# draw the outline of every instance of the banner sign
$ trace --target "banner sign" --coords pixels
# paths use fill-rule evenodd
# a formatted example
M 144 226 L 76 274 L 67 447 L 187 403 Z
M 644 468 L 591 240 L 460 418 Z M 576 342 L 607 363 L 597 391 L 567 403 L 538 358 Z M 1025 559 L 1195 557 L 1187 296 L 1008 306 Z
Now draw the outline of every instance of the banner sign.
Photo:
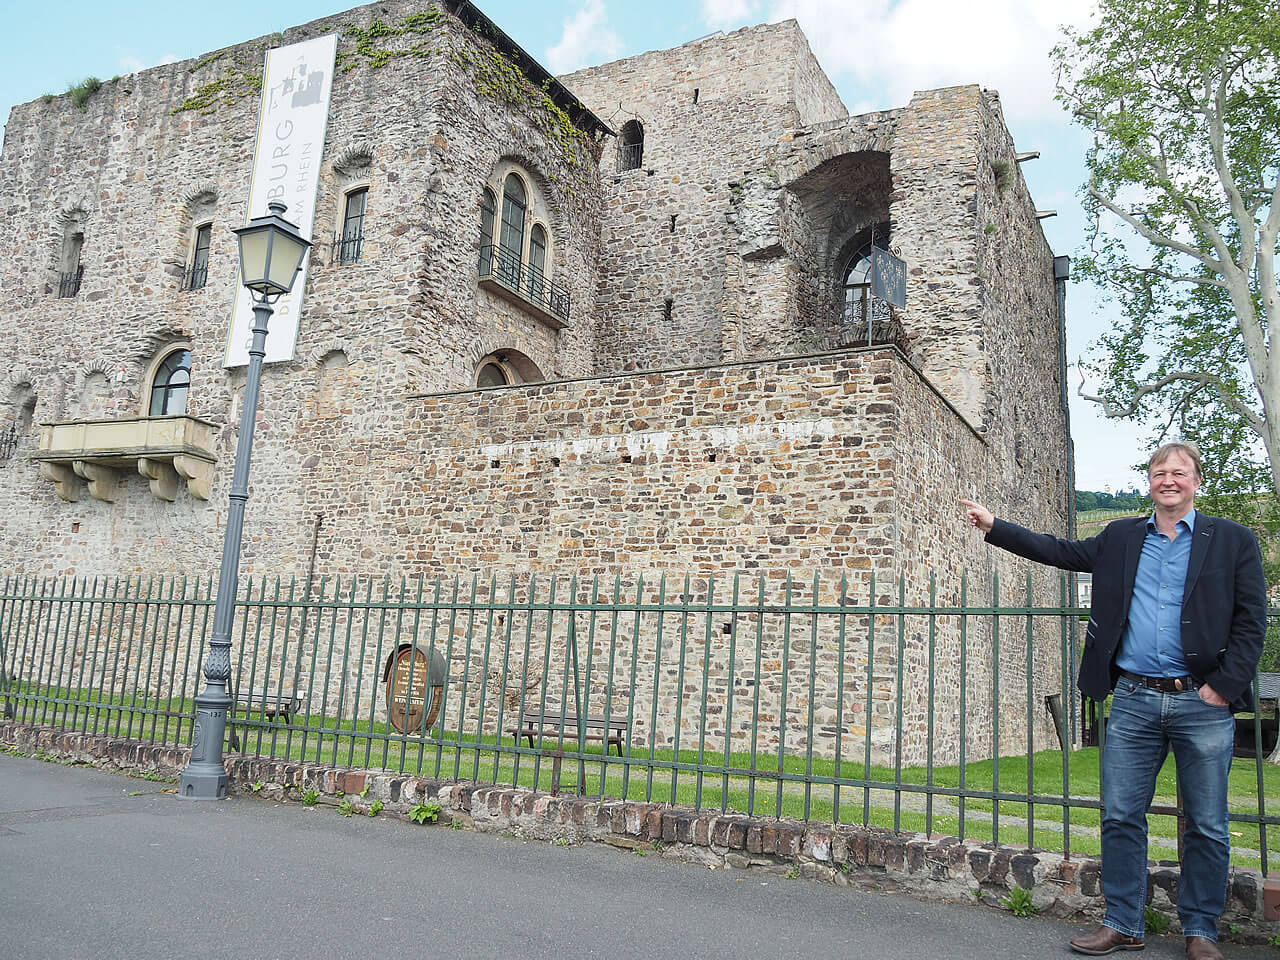
M 871 288 L 873 295 L 900 308 L 905 307 L 905 263 L 888 252 L 878 247 L 872 246 Z
M 267 51 L 256 143 L 246 219 L 267 215 L 267 203 L 278 200 L 288 205 L 283 218 L 296 225 L 303 236 L 311 240 L 320 167 L 327 124 L 337 42 L 336 33 Z M 290 293 L 277 301 L 269 325 L 265 362 L 293 361 L 298 326 L 310 257 L 308 252 Z M 232 315 L 224 361 L 226 368 L 247 365 L 253 316 L 251 295 L 237 279 L 237 297 Z

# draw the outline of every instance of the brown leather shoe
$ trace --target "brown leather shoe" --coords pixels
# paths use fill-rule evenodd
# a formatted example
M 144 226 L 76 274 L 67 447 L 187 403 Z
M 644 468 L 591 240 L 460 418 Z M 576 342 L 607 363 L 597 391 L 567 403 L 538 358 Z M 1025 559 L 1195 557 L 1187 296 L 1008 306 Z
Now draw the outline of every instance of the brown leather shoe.
M 1075 952 L 1088 955 L 1105 955 L 1121 950 L 1143 950 L 1145 945 L 1144 939 L 1127 936 L 1108 926 L 1101 926 L 1091 933 L 1074 938 L 1069 941 L 1070 948 Z M 1188 938 L 1188 943 L 1193 939 L 1203 938 Z M 1198 956 L 1195 960 L 1201 960 Z
M 1189 960 L 1224 960 L 1223 955 L 1214 941 L 1198 936 L 1187 936 L 1186 941 L 1186 954 Z

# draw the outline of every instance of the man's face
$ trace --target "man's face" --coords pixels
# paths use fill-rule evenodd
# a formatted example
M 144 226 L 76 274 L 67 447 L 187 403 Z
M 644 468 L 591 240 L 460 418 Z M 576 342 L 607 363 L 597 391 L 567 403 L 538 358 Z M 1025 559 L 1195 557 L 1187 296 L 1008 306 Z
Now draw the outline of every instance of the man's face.
M 1186 513 L 1193 505 L 1194 497 L 1200 486 L 1193 461 L 1185 455 L 1175 451 L 1164 460 L 1152 466 L 1149 473 L 1150 494 L 1154 503 L 1159 507 L 1181 515 Z

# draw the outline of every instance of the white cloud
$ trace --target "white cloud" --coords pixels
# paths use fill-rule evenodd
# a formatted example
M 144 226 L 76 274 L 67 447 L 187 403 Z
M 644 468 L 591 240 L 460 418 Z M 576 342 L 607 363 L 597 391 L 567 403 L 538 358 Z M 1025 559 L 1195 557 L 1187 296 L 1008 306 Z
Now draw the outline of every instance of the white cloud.
M 1060 39 L 1060 24 L 1085 24 L 1094 0 L 984 0 L 966 5 L 949 0 L 867 0 L 857 6 L 855 15 L 843 0 L 773 0 L 768 10 L 771 22 L 794 16 L 800 23 L 828 74 L 848 74 L 865 97 L 856 94 L 849 105 L 852 112 L 905 105 L 914 91 L 974 82 L 999 91 L 1006 114 L 1027 119 L 1057 107 L 1053 102 L 1053 78 L 1048 52 Z
M 560 41 L 546 52 L 546 60 L 551 72 L 560 74 L 573 71 L 590 64 L 606 62 L 618 57 L 622 49 L 621 38 L 607 25 L 607 13 L 602 0 L 586 0 L 584 6 L 575 14 L 565 21 Z
M 758 0 L 701 0 L 702 19 L 709 26 L 716 29 L 733 28 L 754 21 L 757 15 L 758 7 Z

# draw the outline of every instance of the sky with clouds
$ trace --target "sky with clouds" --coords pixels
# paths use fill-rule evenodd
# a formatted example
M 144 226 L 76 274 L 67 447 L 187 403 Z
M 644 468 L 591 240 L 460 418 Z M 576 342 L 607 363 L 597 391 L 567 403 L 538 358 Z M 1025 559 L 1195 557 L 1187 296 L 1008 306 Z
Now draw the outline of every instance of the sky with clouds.
M 1073 254 L 1081 245 L 1086 225 L 1075 193 L 1084 178 L 1085 138 L 1053 99 L 1053 77 L 1048 51 L 1060 38 L 1061 24 L 1087 24 L 1093 0 L 781 0 L 648 0 L 645 4 L 615 0 L 481 0 L 478 6 L 546 67 L 557 73 L 690 41 L 714 31 L 797 18 L 818 58 L 852 113 L 903 106 L 915 90 L 972 82 L 1000 91 L 1005 117 L 1019 151 L 1040 151 L 1041 159 L 1022 164 L 1038 209 L 1059 211 L 1041 223 L 1056 254 Z M 56 28 L 44 9 L 0 0 L 7 29 L 0 47 L 0 113 L 90 75 L 106 78 L 201 54 L 352 7 L 341 0 L 222 0 L 213 7 L 177 5 L 165 0 L 58 0 Z M 1073 397 L 1072 412 L 1079 488 L 1118 490 L 1142 484 L 1143 477 L 1130 466 L 1142 458 L 1143 434 L 1136 426 L 1103 420 L 1090 405 Z M 1115 317 L 1084 285 L 1071 284 L 1068 294 L 1068 356 L 1078 358 Z

